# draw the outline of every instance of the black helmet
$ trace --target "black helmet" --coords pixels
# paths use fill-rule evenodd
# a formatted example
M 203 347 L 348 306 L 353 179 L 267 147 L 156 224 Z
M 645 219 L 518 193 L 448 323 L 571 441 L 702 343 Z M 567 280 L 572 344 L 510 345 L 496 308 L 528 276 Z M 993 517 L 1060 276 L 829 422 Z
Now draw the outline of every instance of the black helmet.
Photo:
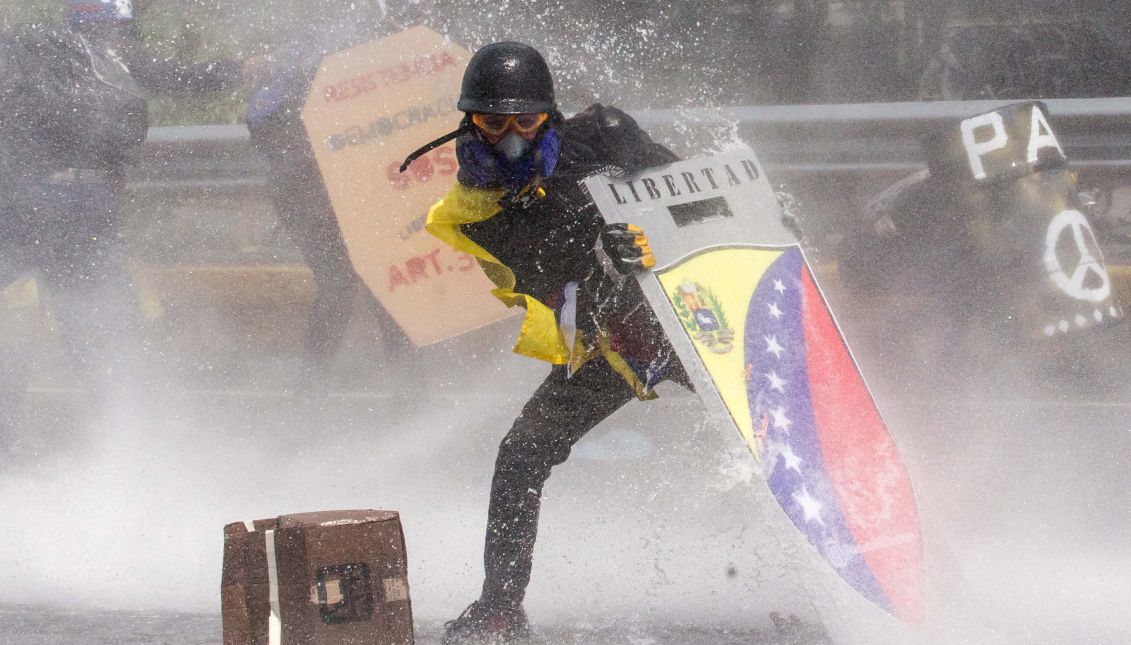
M 457 106 L 460 111 L 467 112 L 497 114 L 514 114 L 552 112 L 557 110 L 551 73 L 545 61 L 538 51 L 528 45 L 512 42 L 499 42 L 486 45 L 477 51 L 469 62 L 462 81 L 461 95 Z

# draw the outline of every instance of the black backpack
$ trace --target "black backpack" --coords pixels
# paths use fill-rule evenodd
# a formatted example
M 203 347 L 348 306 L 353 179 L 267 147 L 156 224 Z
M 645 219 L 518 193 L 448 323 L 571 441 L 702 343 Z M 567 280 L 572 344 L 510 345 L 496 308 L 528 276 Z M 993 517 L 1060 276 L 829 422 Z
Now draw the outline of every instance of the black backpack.
M 126 63 L 109 49 L 96 47 L 81 35 L 65 29 L 28 29 L 14 34 L 12 51 L 19 65 L 28 104 L 34 107 L 33 115 L 41 134 L 78 154 L 78 158 L 99 165 L 122 155 L 145 140 L 148 127 L 147 103 L 144 92 L 131 75 Z

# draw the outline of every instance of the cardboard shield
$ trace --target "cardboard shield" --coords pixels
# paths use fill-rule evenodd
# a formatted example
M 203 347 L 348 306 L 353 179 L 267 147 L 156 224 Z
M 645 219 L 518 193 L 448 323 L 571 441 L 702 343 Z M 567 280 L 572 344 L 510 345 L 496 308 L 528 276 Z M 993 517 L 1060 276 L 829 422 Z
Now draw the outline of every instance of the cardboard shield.
M 442 196 L 453 182 L 458 167 L 452 142 L 421 157 L 402 175 L 397 168 L 410 151 L 456 128 L 463 115 L 455 110 L 462 73 L 471 54 L 425 27 L 416 27 L 326 57 L 314 80 L 302 116 L 355 270 L 415 344 L 424 346 L 513 315 L 490 294 L 491 285 L 471 256 L 453 251 L 423 232 L 428 208 Z
M 724 154 L 687 161 L 625 177 L 595 176 L 585 184 L 607 221 L 639 224 L 649 237 L 658 267 L 637 277 L 701 396 L 769 485 L 760 489 L 757 508 L 779 539 L 781 551 L 796 553 L 792 568 L 835 638 L 850 642 L 880 642 L 876 627 L 899 642 L 909 642 L 924 614 L 924 566 L 918 516 L 909 476 L 794 235 L 783 225 L 776 198 L 753 151 L 743 148 Z

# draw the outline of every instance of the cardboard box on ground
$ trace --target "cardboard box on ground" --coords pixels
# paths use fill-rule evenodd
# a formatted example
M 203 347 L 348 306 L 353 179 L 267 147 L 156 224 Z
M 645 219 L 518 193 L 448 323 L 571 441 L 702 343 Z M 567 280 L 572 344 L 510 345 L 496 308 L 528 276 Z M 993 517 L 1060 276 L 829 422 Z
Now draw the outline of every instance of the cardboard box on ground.
M 233 523 L 224 527 L 225 541 L 221 593 L 224 645 L 340 644 L 365 642 L 375 645 L 400 645 L 414 643 L 405 543 L 398 512 L 377 510 L 349 510 L 286 515 L 273 519 Z

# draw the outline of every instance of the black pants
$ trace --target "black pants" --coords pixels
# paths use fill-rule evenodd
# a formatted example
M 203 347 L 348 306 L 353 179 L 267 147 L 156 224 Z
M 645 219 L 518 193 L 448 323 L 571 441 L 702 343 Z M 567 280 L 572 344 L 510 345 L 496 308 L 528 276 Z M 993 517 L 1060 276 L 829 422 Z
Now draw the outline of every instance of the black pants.
M 305 262 L 312 272 L 315 285 L 315 298 L 310 311 L 304 349 L 304 371 L 308 377 L 319 378 L 328 372 L 341 346 L 359 290 L 367 293 L 353 267 L 344 240 L 320 177 L 288 174 L 275 177 L 276 189 L 273 202 L 279 222 L 298 247 Z M 399 326 L 378 302 L 374 308 L 386 341 L 399 350 L 411 344 Z
M 492 483 L 484 559 L 486 575 L 481 598 L 488 603 L 515 606 L 521 604 L 530 578 L 533 550 L 536 537 L 542 489 L 553 467 L 566 461 L 574 444 L 599 423 L 635 397 L 630 388 L 602 359 L 594 359 L 567 380 L 564 366 L 556 366 L 527 403 L 500 445 Z

